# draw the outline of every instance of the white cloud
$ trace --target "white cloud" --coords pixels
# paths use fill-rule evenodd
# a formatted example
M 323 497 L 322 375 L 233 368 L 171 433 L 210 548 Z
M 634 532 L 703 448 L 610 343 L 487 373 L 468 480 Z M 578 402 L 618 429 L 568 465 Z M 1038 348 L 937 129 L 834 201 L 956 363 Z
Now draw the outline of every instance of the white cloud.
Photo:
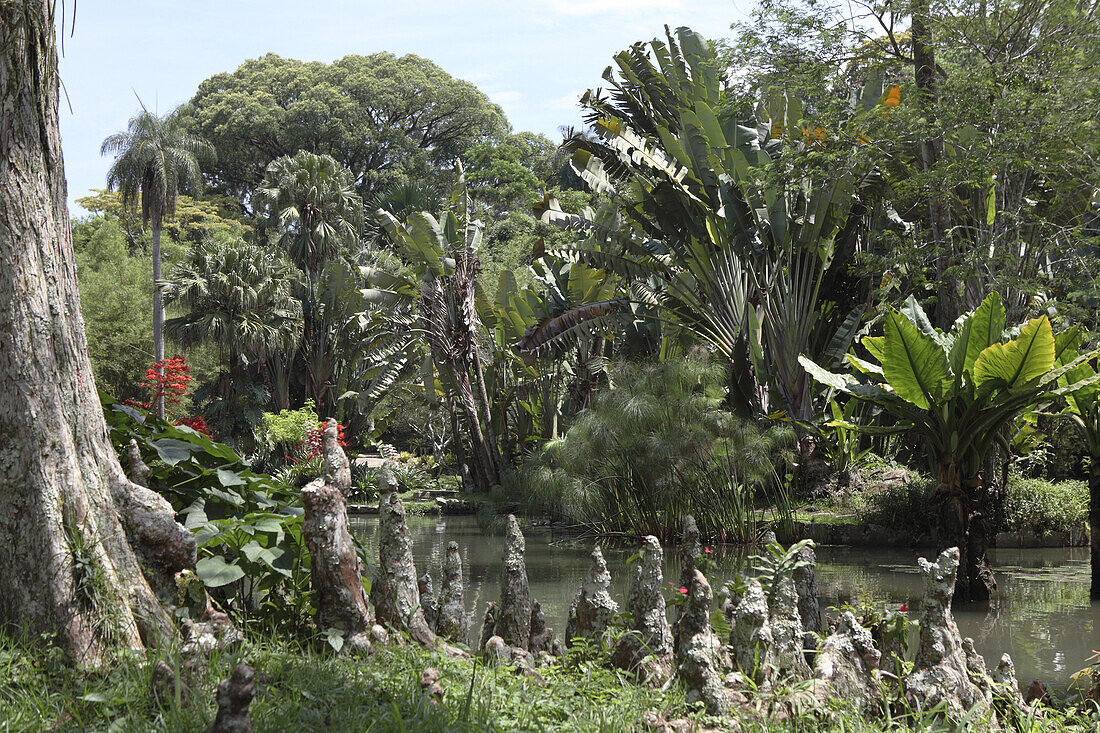
M 502 105 L 510 104 L 519 102 L 524 97 L 521 92 L 514 90 L 506 90 L 502 91 L 487 91 L 486 94 L 494 103 Z
M 659 10 L 670 10 L 683 6 L 683 0 L 547 0 L 547 4 L 552 11 L 565 15 L 578 16 L 635 14 L 641 12 Z

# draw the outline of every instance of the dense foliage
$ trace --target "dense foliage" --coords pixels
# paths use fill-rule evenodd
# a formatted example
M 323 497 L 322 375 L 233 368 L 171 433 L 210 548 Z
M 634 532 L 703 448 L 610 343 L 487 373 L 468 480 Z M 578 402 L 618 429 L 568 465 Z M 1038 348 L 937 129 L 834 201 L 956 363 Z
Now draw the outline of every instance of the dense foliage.
M 233 612 L 240 622 L 301 628 L 310 619 L 309 558 L 301 533 L 303 512 L 296 488 L 256 471 L 232 449 L 185 425 L 173 426 L 148 413 L 102 397 L 111 440 L 119 454 L 126 457 L 130 440 L 136 441 L 143 458 L 151 470 L 150 487 L 170 500 L 182 523 L 194 532 L 200 549 L 196 573 L 215 599 Z
M 590 408 L 577 417 L 564 437 L 549 442 L 539 455 L 525 463 L 516 489 L 520 497 L 529 494 L 544 506 L 572 521 L 604 531 L 618 531 L 637 536 L 652 534 L 668 537 L 680 517 L 691 513 L 705 535 L 728 541 L 753 541 L 762 507 L 785 507 L 782 488 L 791 439 L 791 430 L 778 426 L 763 429 L 722 409 L 722 369 L 697 358 L 651 365 L 622 363 L 611 369 L 609 387 L 597 394 Z
M 1062 3 L 989 7 L 944 1 L 878 9 L 865 27 L 844 25 L 837 3 L 764 2 L 730 39 L 713 42 L 684 27 L 614 55 L 602 86 L 581 96 L 585 128 L 565 131 L 563 143 L 512 128 L 484 94 L 423 58 L 382 53 L 308 64 L 270 54 L 202 82 L 190 104 L 162 118 L 139 116 L 126 142 L 174 139 L 182 152 L 215 150 L 201 171 L 213 198 L 162 203 L 168 276 L 154 287 L 168 300 L 168 336 L 195 365 L 198 388 L 179 416 L 204 420 L 217 437 L 295 484 L 316 469 L 289 434 L 319 418 L 337 417 L 354 448 L 389 442 L 431 458 L 431 473 L 454 476 L 466 489 L 514 499 L 602 532 L 672 534 L 687 510 L 714 536 L 751 540 L 762 511 L 835 489 L 845 497 L 870 451 L 935 477 L 935 487 L 906 506 L 936 514 L 941 536 L 990 535 L 1005 518 L 1005 477 L 1013 466 L 1035 477 L 1081 475 L 1080 466 L 1051 465 L 1049 415 L 1063 414 L 1096 444 L 1090 284 L 1096 267 L 1095 128 L 1088 111 L 1100 88 L 1088 60 L 1095 49 L 1094 14 Z M 134 315 L 153 289 L 139 274 L 150 241 L 133 206 L 134 179 L 113 177 L 123 191 L 82 199 L 97 214 L 75 230 L 97 377 L 121 396 L 142 395 L 127 379 L 148 363 L 147 318 Z M 979 552 L 964 564 L 970 576 L 985 566 Z M 111 266 L 131 286 L 110 291 Z M 175 173 L 195 173 L 189 159 L 177 156 Z
M 246 209 L 271 160 L 303 150 L 332 156 L 350 171 L 359 194 L 368 195 L 392 184 L 443 175 L 476 142 L 502 134 L 506 124 L 500 109 L 470 83 L 454 78 L 427 59 L 412 55 L 398 57 L 385 52 L 367 56 L 349 55 L 330 64 L 285 59 L 274 54 L 247 61 L 233 72 L 214 75 L 200 84 L 188 111 L 195 132 L 215 146 L 219 153 L 217 163 L 207 171 L 213 190 L 237 198 Z

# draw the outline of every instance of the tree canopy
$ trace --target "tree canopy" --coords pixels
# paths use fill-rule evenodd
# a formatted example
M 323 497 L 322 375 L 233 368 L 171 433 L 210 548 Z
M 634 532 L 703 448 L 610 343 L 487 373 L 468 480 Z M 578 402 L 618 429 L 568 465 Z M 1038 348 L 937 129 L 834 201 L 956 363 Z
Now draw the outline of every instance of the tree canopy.
M 365 196 L 410 177 L 421 178 L 435 171 L 451 169 L 453 162 L 477 142 L 502 135 L 508 126 L 502 111 L 471 83 L 453 77 L 429 60 L 418 56 L 377 53 L 368 56 L 350 55 L 329 64 L 288 59 L 272 54 L 245 62 L 235 72 L 218 74 L 202 82 L 191 103 L 190 115 L 194 131 L 212 143 L 219 152 L 219 162 L 208 171 L 209 182 L 216 191 L 235 196 L 245 202 L 264 176 L 265 168 L 272 160 L 304 150 L 317 154 L 327 154 L 352 171 L 357 190 Z

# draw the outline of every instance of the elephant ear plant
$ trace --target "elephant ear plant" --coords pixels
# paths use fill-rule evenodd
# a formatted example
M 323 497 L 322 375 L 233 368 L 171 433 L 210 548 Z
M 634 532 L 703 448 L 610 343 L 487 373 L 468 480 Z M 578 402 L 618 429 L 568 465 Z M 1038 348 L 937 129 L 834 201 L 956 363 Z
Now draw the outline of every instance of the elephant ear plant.
M 1068 390 L 1065 396 L 1066 406 L 1062 413 L 1077 426 L 1085 440 L 1090 459 L 1089 480 L 1089 524 L 1091 541 L 1091 576 L 1090 599 L 1100 599 L 1100 539 L 1100 492 L 1100 386 L 1096 361 L 1090 358 L 1082 359 L 1078 353 L 1083 336 L 1077 331 L 1064 335 L 1059 333 L 1059 363 L 1075 365 L 1059 378 L 1059 386 Z
M 996 583 L 986 557 L 988 496 L 980 469 L 994 443 L 1005 444 L 1001 429 L 1018 414 L 1042 398 L 1073 393 L 1099 380 L 1095 372 L 1073 382 L 1074 370 L 1100 351 L 1062 361 L 1068 347 L 1077 340 L 1076 328 L 1056 336 L 1045 314 L 1005 333 L 1005 310 L 996 292 L 972 312 L 959 318 L 947 334 L 934 327 L 912 296 L 901 311 L 889 310 L 884 319 L 884 335 L 863 338 L 861 343 L 870 356 L 869 360 L 848 353 L 849 375 L 829 372 L 804 356 L 799 360 L 817 382 L 877 405 L 898 418 L 900 430 L 916 430 L 925 440 L 937 470 L 937 484 L 930 501 L 940 518 L 941 537 L 947 546 L 958 545 L 961 556 L 955 598 L 964 602 L 987 600 Z

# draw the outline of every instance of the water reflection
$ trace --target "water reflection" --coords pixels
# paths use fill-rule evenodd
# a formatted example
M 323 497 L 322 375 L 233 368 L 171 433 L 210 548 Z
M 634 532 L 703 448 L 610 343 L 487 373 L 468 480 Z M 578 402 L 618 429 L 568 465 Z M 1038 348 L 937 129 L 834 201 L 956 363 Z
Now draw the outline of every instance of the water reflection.
M 990 552 L 999 587 L 990 603 L 955 611 L 961 633 L 974 638 L 977 649 L 993 667 L 1003 652 L 1011 653 L 1021 683 L 1036 679 L 1064 685 L 1100 644 L 1095 634 L 1100 616 L 1100 606 L 1089 603 L 1088 548 L 1046 549 L 1003 549 Z M 840 606 L 865 601 L 895 608 L 905 602 L 915 614 L 921 597 L 921 582 L 916 569 L 916 558 L 930 551 L 885 549 L 819 547 L 818 579 L 824 606 Z M 498 600 L 503 536 L 483 535 L 473 517 L 409 517 L 418 572 L 430 569 L 438 585 L 447 542 L 457 540 L 461 549 L 467 587 L 467 607 L 473 606 L 472 634 L 478 633 L 486 602 Z M 570 602 L 587 571 L 591 544 L 555 534 L 547 528 L 526 528 L 528 574 L 533 595 L 541 601 L 549 623 L 559 634 L 563 631 Z M 612 576 L 614 597 L 623 604 L 629 580 L 627 560 L 635 550 L 625 547 L 603 547 Z M 740 547 L 714 547 L 718 580 L 732 577 L 744 566 L 745 556 Z M 377 544 L 377 517 L 355 519 L 353 526 L 376 558 Z M 674 553 L 666 551 L 666 580 L 676 580 Z

